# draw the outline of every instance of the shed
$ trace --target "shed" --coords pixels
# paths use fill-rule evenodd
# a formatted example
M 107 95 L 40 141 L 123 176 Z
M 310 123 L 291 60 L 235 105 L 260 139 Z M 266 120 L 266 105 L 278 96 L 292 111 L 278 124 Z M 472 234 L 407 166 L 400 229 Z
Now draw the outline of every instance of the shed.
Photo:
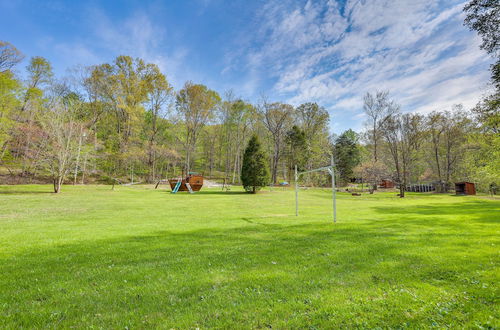
M 455 190 L 457 195 L 474 195 L 476 194 L 475 185 L 474 183 L 468 182 L 457 182 L 459 183 L 455 183 Z
M 380 182 L 380 187 L 383 188 L 394 188 L 394 186 L 395 186 L 393 181 L 391 180 L 386 179 L 382 179 L 381 184 Z

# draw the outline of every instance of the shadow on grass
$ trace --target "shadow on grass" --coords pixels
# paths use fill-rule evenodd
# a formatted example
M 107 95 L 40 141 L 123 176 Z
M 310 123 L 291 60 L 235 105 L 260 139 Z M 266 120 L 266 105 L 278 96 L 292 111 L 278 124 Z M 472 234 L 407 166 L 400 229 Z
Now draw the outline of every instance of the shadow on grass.
M 469 239 L 457 233 L 442 232 L 438 238 L 431 233 L 396 230 L 392 223 L 383 225 L 374 221 L 365 225 L 344 224 L 268 225 L 256 222 L 250 218 L 242 218 L 249 226 L 229 229 L 208 229 L 178 233 L 163 231 L 152 234 L 82 242 L 42 248 L 0 260 L 2 296 L 0 302 L 3 315 L 14 324 L 19 320 L 25 320 L 27 325 L 68 327 L 81 325 L 82 314 L 87 320 L 86 325 L 114 326 L 133 325 L 144 328 L 144 315 L 150 316 L 151 325 L 177 326 L 197 324 L 206 327 L 218 327 L 226 318 L 237 324 L 258 327 L 264 322 L 285 327 L 289 321 L 296 327 L 325 324 L 325 315 L 336 315 L 335 325 L 352 325 L 351 313 L 358 313 L 360 306 L 367 305 L 365 319 L 374 321 L 365 325 L 383 324 L 390 326 L 422 321 L 419 317 L 406 318 L 404 312 L 411 308 L 418 309 L 427 303 L 425 294 L 417 300 L 402 304 L 396 303 L 404 293 L 387 296 L 378 303 L 372 296 L 424 282 L 463 292 L 469 274 L 482 270 L 493 255 L 486 253 L 475 263 L 464 262 L 454 241 Z M 379 208 L 377 212 L 419 213 L 418 209 Z M 340 305 L 324 305 L 323 297 L 339 294 Z M 492 300 L 486 295 L 476 308 L 489 308 Z M 413 226 L 422 225 L 418 218 L 410 217 L 404 223 Z M 424 246 L 437 248 L 434 253 L 420 251 Z M 350 313 L 343 315 L 338 312 L 344 309 Z M 53 313 L 63 309 L 63 316 Z M 444 212 L 453 212 L 450 205 Z M 270 313 L 271 308 L 282 311 Z M 440 223 L 439 216 L 433 221 Z
M 11 195 L 15 195 L 19 194 L 20 195 L 39 194 L 54 194 L 54 192 L 52 191 L 31 191 L 13 190 L 0 190 L 0 195 L 5 194 Z
M 194 326 L 228 328 L 237 324 L 250 328 L 263 328 L 268 323 L 276 328 L 337 327 L 350 327 L 358 319 L 368 321 L 358 327 L 374 327 L 381 324 L 387 327 L 409 326 L 418 327 L 439 320 L 443 326 L 461 316 L 448 306 L 450 316 L 437 314 L 432 307 L 473 289 L 475 297 L 467 307 L 470 311 L 491 309 L 494 304 L 493 285 L 475 290 L 478 274 L 494 274 L 497 251 L 489 244 L 498 242 L 487 228 L 498 223 L 498 202 L 472 200 L 459 203 L 431 203 L 401 207 L 378 205 L 370 208 L 383 220 L 372 220 L 361 223 L 316 223 L 296 225 L 269 224 L 260 218 L 242 217 L 234 220 L 246 222 L 242 227 L 226 229 L 209 229 L 181 232 L 159 231 L 154 233 L 97 240 L 92 238 L 68 244 L 44 246 L 14 255 L 1 255 L 0 264 L 0 327 L 55 327 L 90 326 L 110 328 L 128 326 L 189 328 Z M 218 195 L 247 194 L 242 191 L 225 192 L 207 190 L 199 193 Z M 414 300 L 404 290 L 412 290 L 418 298 Z M 468 216 L 456 222 L 450 215 Z M 151 323 L 143 324 L 145 315 Z
M 202 190 L 198 192 L 197 193 L 197 194 L 206 195 L 250 195 L 250 194 L 244 191 L 228 191 L 206 190 Z
M 412 217 L 412 222 L 416 224 L 438 225 L 448 225 L 459 226 L 462 224 L 458 221 L 454 222 L 447 222 L 441 223 L 433 218 L 429 220 L 429 216 L 435 217 L 439 220 L 441 216 L 447 216 L 454 215 L 466 218 L 467 223 L 472 220 L 484 223 L 500 223 L 500 203 L 496 203 L 486 200 L 473 200 L 471 201 L 465 201 L 458 204 L 449 203 L 447 204 L 440 203 L 409 206 L 400 207 L 394 206 L 376 206 L 371 208 L 376 212 L 380 214 L 391 214 L 406 215 Z M 404 220 L 399 224 L 404 225 Z M 423 215 L 426 217 L 421 217 Z

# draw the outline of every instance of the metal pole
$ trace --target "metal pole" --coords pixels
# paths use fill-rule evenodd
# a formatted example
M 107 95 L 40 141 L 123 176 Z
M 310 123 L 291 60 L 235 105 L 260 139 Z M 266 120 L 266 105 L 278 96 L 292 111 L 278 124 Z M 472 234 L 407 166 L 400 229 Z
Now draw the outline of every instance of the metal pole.
M 331 170 L 332 184 L 332 188 L 333 206 L 333 215 L 334 223 L 336 223 L 336 198 L 335 179 L 334 164 L 333 153 L 331 156 Z
M 81 148 L 82 140 L 82 135 L 83 127 L 81 127 L 79 141 L 77 157 L 75 167 L 74 176 L 74 180 L 73 185 L 75 185 L 77 180 L 78 171 Z
M 298 178 L 297 165 L 295 165 L 295 202 L 296 216 L 298 216 Z

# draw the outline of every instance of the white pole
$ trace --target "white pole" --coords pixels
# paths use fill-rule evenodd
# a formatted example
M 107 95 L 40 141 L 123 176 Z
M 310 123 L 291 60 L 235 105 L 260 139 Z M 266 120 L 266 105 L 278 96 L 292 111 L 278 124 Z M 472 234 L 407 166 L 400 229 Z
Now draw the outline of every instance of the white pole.
M 333 215 L 334 223 L 336 223 L 336 198 L 335 179 L 334 164 L 333 153 L 331 156 L 331 170 L 332 184 L 332 188 L 333 206 Z
M 82 135 L 84 136 L 86 136 L 82 134 L 83 129 L 83 125 L 80 130 L 80 134 L 79 141 L 77 157 L 75 165 L 74 178 L 73 186 L 74 184 L 75 186 L 77 179 L 78 171 L 81 148 L 82 140 Z
M 296 216 L 298 216 L 298 178 L 297 165 L 295 165 L 295 202 Z

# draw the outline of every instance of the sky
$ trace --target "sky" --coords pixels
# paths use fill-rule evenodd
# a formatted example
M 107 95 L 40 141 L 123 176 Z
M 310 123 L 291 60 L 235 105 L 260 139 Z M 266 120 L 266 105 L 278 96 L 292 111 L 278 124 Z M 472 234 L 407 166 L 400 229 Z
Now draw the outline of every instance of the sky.
M 254 103 L 265 99 L 298 105 L 305 102 L 316 102 L 327 109 L 331 116 L 330 131 L 337 134 L 349 128 L 361 130 L 366 119 L 363 113 L 363 94 L 387 89 L 404 112 L 427 113 L 434 110 L 446 110 L 459 103 L 471 109 L 488 90 L 489 70 L 492 59 L 479 48 L 480 38 L 464 26 L 463 1 L 413 0 L 330 0 L 326 1 L 278 0 L 199 0 L 141 1 L 123 0 L 91 1 L 47 1 L 0 0 L 0 40 L 9 41 L 27 56 L 19 70 L 20 75 L 30 56 L 43 56 L 51 62 L 57 75 L 62 77 L 74 66 L 110 63 L 117 55 L 130 55 L 158 65 L 172 85 L 179 90 L 187 80 L 206 85 L 222 94 L 230 90 L 237 96 Z

